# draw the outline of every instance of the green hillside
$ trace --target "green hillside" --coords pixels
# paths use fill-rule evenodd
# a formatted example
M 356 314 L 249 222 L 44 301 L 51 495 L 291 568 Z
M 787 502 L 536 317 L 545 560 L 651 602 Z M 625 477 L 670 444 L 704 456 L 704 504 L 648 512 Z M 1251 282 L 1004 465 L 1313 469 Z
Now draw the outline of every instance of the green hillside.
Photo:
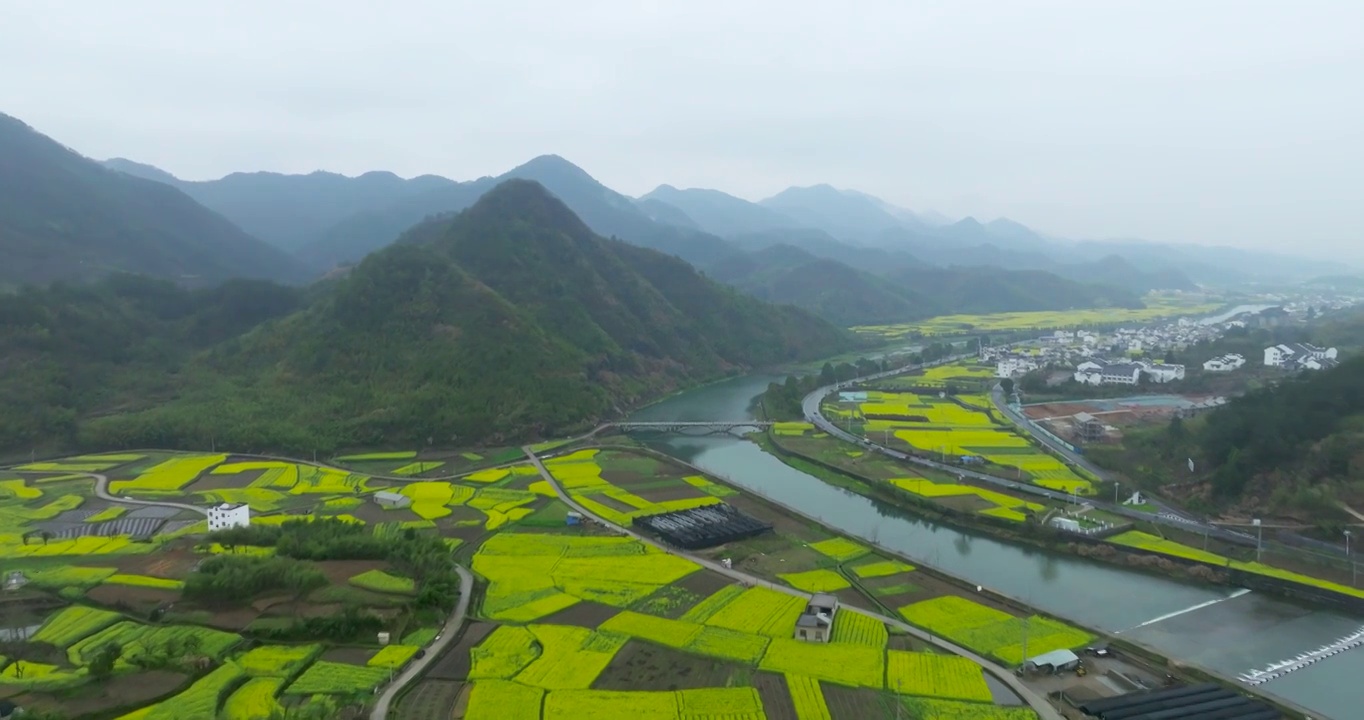
M 242 450 L 328 451 L 345 446 L 448 445 L 524 438 L 582 429 L 668 391 L 756 366 L 847 350 L 853 341 L 842 331 L 795 308 L 771 306 L 709 280 L 680 260 L 593 234 L 569 209 L 533 181 L 508 181 L 459 216 L 430 221 L 408 231 L 400 242 L 363 260 L 352 272 L 307 292 L 275 290 L 280 300 L 247 310 L 232 305 L 271 293 L 219 296 L 126 277 L 77 292 L 57 288 L 0 299 L 0 314 L 24 313 L 25 323 L 4 323 L 0 352 L 29 360 L 0 381 L 0 445 L 12 452 L 35 447 L 229 447 Z
M 171 186 L 111 170 L 68 149 L 12 117 L 0 114 L 0 285 L 41 284 L 55 280 L 85 280 L 121 271 L 142 273 L 193 284 L 208 284 L 234 277 L 255 277 L 289 281 L 302 279 L 302 266 L 293 258 L 246 233 Z

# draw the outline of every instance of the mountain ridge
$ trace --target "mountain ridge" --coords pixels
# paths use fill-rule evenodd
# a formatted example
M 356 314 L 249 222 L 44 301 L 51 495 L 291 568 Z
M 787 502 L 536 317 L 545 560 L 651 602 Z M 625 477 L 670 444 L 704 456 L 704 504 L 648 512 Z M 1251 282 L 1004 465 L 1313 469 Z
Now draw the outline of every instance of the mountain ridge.
M 219 214 L 199 204 L 170 185 L 111 170 L 75 152 L 15 118 L 0 113 L 0 265 L 0 284 L 44 283 L 56 280 L 86 280 L 121 271 L 135 271 L 191 283 L 207 283 L 235 277 L 261 277 L 296 282 L 304 278 L 304 269 L 292 257 L 246 233 Z
M 60 447 L 69 449 L 228 446 L 245 450 L 307 452 L 358 446 L 402 447 L 494 443 L 568 434 L 678 389 L 775 363 L 806 360 L 859 346 L 851 334 L 796 308 L 771 305 L 710 280 L 680 259 L 596 234 L 558 198 L 534 181 L 509 179 L 460 214 L 436 218 L 409 229 L 397 243 L 367 256 L 348 273 L 302 291 L 267 284 L 217 296 L 137 277 L 115 277 L 90 286 L 41 288 L 0 297 L 0 317 L 25 319 L 0 324 L 0 352 L 13 361 L 0 381 L 0 448 Z M 90 322 L 65 322 L 73 314 Z

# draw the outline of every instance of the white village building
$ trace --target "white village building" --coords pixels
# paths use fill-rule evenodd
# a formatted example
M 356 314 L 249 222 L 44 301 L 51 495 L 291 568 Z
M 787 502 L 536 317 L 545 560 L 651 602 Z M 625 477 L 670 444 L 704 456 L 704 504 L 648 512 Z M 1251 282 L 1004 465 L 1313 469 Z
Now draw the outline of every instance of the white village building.
M 1025 374 L 1040 367 L 1035 360 L 1024 358 L 1011 357 L 998 360 L 996 366 L 996 377 L 1003 378 L 1010 378 Z
M 1203 365 L 1203 369 L 1208 372 L 1229 372 L 1238 369 L 1246 363 L 1244 356 L 1232 353 L 1206 360 Z
M 1290 370 L 1306 369 L 1317 370 L 1335 366 L 1338 352 L 1335 347 L 1324 349 L 1309 344 L 1291 343 L 1269 347 L 1264 350 L 1264 365 L 1272 367 L 1279 367 Z
M 1152 363 L 1143 361 L 1111 363 L 1105 360 L 1091 358 L 1078 364 L 1074 375 L 1075 381 L 1083 384 L 1100 385 L 1108 384 L 1129 385 L 1137 385 L 1142 373 L 1146 373 L 1152 382 L 1163 383 L 1184 379 L 1185 375 L 1185 366 L 1176 364 Z
M 1151 378 L 1152 382 L 1159 383 L 1165 383 L 1184 379 L 1185 375 L 1185 367 L 1180 364 L 1138 362 L 1148 374 Z
M 223 503 L 208 509 L 208 528 L 210 532 L 236 527 L 246 527 L 250 525 L 250 510 L 248 505 L 244 503 Z

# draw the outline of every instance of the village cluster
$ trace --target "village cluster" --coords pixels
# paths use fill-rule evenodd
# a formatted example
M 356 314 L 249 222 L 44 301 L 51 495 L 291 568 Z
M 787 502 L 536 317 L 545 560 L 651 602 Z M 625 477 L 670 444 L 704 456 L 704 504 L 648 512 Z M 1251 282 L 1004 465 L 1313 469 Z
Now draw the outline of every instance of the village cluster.
M 1158 358 L 1169 352 L 1183 352 L 1201 342 L 1216 340 L 1231 328 L 1244 328 L 1251 324 L 1274 325 L 1289 313 L 1277 306 L 1249 316 L 1241 315 L 1219 322 L 1207 322 L 1185 318 L 1152 326 L 1108 331 L 1082 330 L 1058 330 L 1032 341 L 1004 346 L 982 348 L 981 360 L 995 363 L 995 376 L 1002 378 L 1017 377 L 1038 369 L 1066 367 L 1073 368 L 1073 381 L 1091 385 L 1137 385 L 1144 379 L 1158 385 L 1186 378 L 1186 365 L 1164 362 Z M 1290 371 L 1325 369 L 1337 365 L 1337 350 L 1303 343 L 1289 343 L 1264 348 L 1262 365 Z M 1233 352 L 1208 358 L 1202 362 L 1202 371 L 1212 373 L 1231 372 L 1246 366 L 1247 358 Z

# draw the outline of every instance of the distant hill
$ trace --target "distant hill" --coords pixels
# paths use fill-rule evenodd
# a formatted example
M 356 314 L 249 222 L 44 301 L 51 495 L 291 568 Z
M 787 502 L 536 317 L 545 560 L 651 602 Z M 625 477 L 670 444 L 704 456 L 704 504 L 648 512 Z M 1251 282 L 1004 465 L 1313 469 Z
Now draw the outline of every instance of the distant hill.
M 849 334 L 796 308 L 770 305 L 714 282 L 677 258 L 596 235 L 560 201 L 535 182 L 515 180 L 499 185 L 458 216 L 437 218 L 414 227 L 392 246 L 368 256 L 349 273 L 321 284 L 306 295 L 265 302 L 271 293 L 232 294 L 233 303 L 262 297 L 262 307 L 245 307 L 132 278 L 132 289 L 104 284 L 80 293 L 38 291 L 0 299 L 0 349 L 7 357 L 28 358 L 0 380 L 0 448 L 58 445 L 87 448 L 227 446 L 245 450 L 323 451 L 356 445 L 402 447 L 512 441 L 579 430 L 674 389 L 772 363 L 812 358 L 856 347 Z M 100 323 L 64 326 L 62 316 L 95 313 Z M 221 325 L 230 327 L 230 337 L 198 335 Z M 98 343 L 105 336 L 124 339 L 106 348 Z M 202 318 L 251 318 L 234 324 Z M 26 418 L 42 409 L 38 424 Z
M 908 268 L 889 275 L 889 279 L 936 301 L 938 310 L 932 314 L 974 314 L 1112 307 L 1137 308 L 1144 306 L 1138 294 L 1113 287 L 1072 281 L 1043 270 L 1003 270 L 997 267 Z
M 985 313 L 1099 307 L 1142 307 L 1138 294 L 1107 286 L 1075 282 L 1044 271 L 1013 271 L 992 267 L 931 267 L 910 262 L 886 266 L 878 273 L 858 269 L 829 257 L 820 257 L 791 245 L 776 244 L 748 253 L 738 253 L 706 269 L 709 275 L 768 301 L 797 305 L 842 326 L 897 323 L 937 315 L 961 313 Z
M 55 280 L 84 280 L 119 271 L 137 272 L 189 283 L 209 283 L 232 277 L 261 277 L 298 282 L 305 275 L 302 266 L 291 257 L 258 240 L 173 187 L 109 169 L 70 150 L 9 115 L 0 115 L 0 284 L 44 283 Z
M 832 259 L 818 257 L 791 245 L 773 245 L 751 253 L 738 253 L 707 269 L 708 275 L 717 280 L 728 283 L 764 300 L 794 305 L 805 309 L 841 326 L 892 323 L 930 315 L 939 304 L 909 289 Z
M 249 233 L 289 252 L 298 250 L 341 221 L 356 214 L 378 211 L 412 197 L 454 187 L 460 184 L 437 176 L 422 176 L 408 180 L 388 172 L 368 172 L 355 178 L 328 172 L 291 175 L 268 172 L 234 173 L 212 181 L 183 181 L 160 169 L 120 158 L 105 161 L 106 167 L 177 187 L 203 205 L 223 215 Z
M 657 221 L 631 199 L 604 186 L 580 168 L 557 155 L 538 157 L 496 178 L 486 178 L 415 197 L 380 210 L 354 215 L 338 223 L 316 240 L 300 250 L 300 255 L 316 267 L 326 267 L 340 263 L 357 261 L 367 253 L 391 243 L 403 230 L 433 215 L 460 211 L 474 202 L 486 191 L 508 179 L 528 179 L 538 182 L 563 201 L 596 233 L 677 256 L 694 263 L 707 263 L 732 252 L 732 246 L 719 237 L 687 227 Z
M 1147 271 L 1137 267 L 1121 256 L 1109 255 L 1094 261 L 1076 264 L 1058 264 L 1052 267 L 1057 274 L 1076 281 L 1108 285 L 1142 295 L 1153 290 L 1182 290 L 1191 291 L 1197 289 L 1197 285 L 1180 270 L 1170 267 L 1162 267 Z
M 838 238 L 847 240 L 872 238 L 890 229 L 906 227 L 906 219 L 888 211 L 880 201 L 859 193 L 848 193 L 827 185 L 817 185 L 809 187 L 792 187 L 760 202 L 762 206 L 790 217 L 804 225 L 819 228 Z
M 1342 291 L 1355 291 L 1364 290 L 1364 276 L 1342 274 L 1321 275 L 1307 280 L 1301 284 L 1307 287 L 1337 290 Z
M 183 182 L 170 173 L 154 166 L 122 158 L 112 158 L 101 163 L 106 167 L 133 176 L 174 186 L 178 186 Z
M 680 189 L 664 184 L 645 195 L 642 199 L 658 201 L 671 205 L 681 210 L 705 231 L 722 236 L 727 236 L 801 227 L 805 224 L 779 211 L 715 190 L 703 189 Z

